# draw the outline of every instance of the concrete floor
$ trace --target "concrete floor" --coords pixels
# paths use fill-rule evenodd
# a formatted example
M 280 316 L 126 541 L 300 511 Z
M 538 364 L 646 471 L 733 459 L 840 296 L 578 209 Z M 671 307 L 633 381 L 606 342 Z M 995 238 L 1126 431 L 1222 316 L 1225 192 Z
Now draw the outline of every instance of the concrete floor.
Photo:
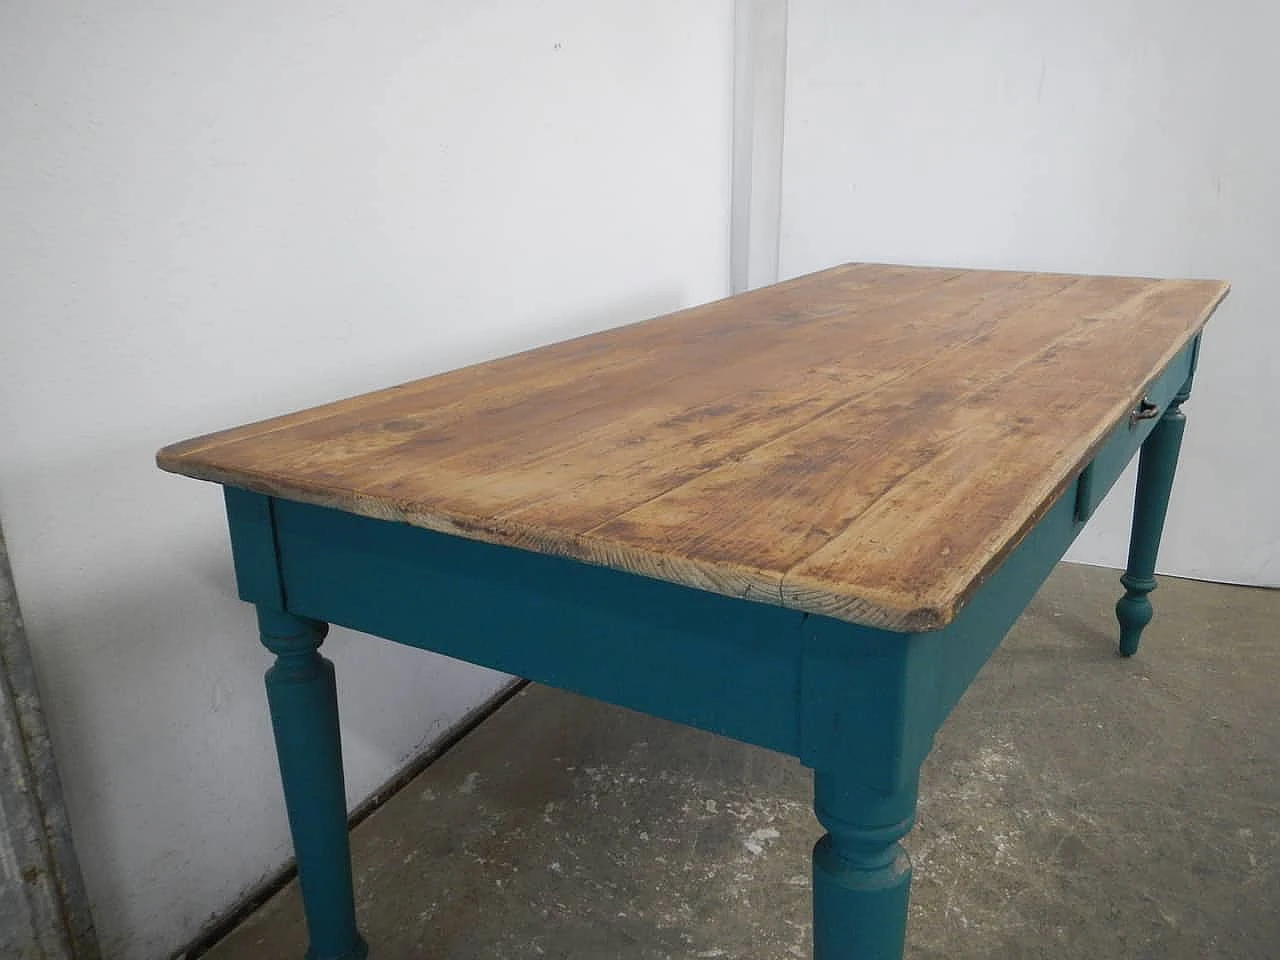
M 1138 657 L 1123 661 L 1114 654 L 1116 572 L 1062 564 L 946 723 L 923 773 L 918 825 L 907 842 L 916 868 L 908 936 L 909 958 L 965 958 L 1280 958 L 1280 593 L 1167 579 L 1154 597 L 1157 614 Z M 784 960 L 809 956 L 809 850 L 821 832 L 810 811 L 810 774 L 787 757 L 547 689 L 530 686 L 356 828 L 353 838 L 360 920 L 375 960 L 515 960 L 521 958 Z M 209 960 L 301 958 L 305 944 L 296 884 L 292 884 L 206 955 Z

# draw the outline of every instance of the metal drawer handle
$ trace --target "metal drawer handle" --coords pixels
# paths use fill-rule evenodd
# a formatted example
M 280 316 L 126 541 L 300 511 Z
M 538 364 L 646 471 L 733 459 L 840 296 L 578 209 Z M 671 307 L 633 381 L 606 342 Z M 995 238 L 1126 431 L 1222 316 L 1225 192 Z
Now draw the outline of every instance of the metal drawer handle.
M 1160 408 L 1144 396 L 1140 402 L 1139 406 L 1130 414 L 1129 422 L 1131 427 L 1140 421 L 1144 420 L 1153 419 L 1159 415 Z

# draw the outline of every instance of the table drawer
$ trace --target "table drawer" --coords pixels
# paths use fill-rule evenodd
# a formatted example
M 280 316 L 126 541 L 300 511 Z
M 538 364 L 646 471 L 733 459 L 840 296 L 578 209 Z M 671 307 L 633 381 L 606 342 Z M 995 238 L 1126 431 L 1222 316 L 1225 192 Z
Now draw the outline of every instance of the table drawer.
M 1141 410 L 1137 409 L 1110 433 L 1078 476 L 1075 485 L 1075 521 L 1081 525 L 1087 521 L 1143 443 L 1158 423 L 1178 392 L 1191 376 L 1194 370 L 1199 341 L 1198 336 L 1175 357 L 1165 369 L 1145 390 Z

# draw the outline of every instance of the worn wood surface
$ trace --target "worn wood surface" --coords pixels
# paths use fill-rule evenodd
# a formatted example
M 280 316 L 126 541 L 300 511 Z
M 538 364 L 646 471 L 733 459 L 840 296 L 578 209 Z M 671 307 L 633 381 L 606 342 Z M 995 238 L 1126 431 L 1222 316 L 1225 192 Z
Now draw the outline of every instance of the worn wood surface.
M 195 477 L 530 550 L 558 554 L 705 589 L 896 630 L 928 630 L 943 626 L 1077 473 L 1098 443 L 1139 401 L 1144 387 L 1197 332 L 1228 289 L 1217 281 L 1175 281 L 849 264 L 729 299 L 167 447 L 157 456 L 161 468 Z

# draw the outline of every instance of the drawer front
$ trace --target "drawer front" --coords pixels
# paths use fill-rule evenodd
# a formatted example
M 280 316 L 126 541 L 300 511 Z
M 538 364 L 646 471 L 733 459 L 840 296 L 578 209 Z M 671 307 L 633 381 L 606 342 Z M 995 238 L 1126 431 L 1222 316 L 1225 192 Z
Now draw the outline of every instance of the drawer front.
M 1154 428 L 1178 392 L 1194 372 L 1199 340 L 1198 336 L 1182 350 L 1156 379 L 1150 383 L 1145 392 L 1143 418 L 1131 416 L 1117 426 L 1098 449 L 1090 462 L 1077 477 L 1075 488 L 1075 518 L 1078 526 L 1086 522 Z

